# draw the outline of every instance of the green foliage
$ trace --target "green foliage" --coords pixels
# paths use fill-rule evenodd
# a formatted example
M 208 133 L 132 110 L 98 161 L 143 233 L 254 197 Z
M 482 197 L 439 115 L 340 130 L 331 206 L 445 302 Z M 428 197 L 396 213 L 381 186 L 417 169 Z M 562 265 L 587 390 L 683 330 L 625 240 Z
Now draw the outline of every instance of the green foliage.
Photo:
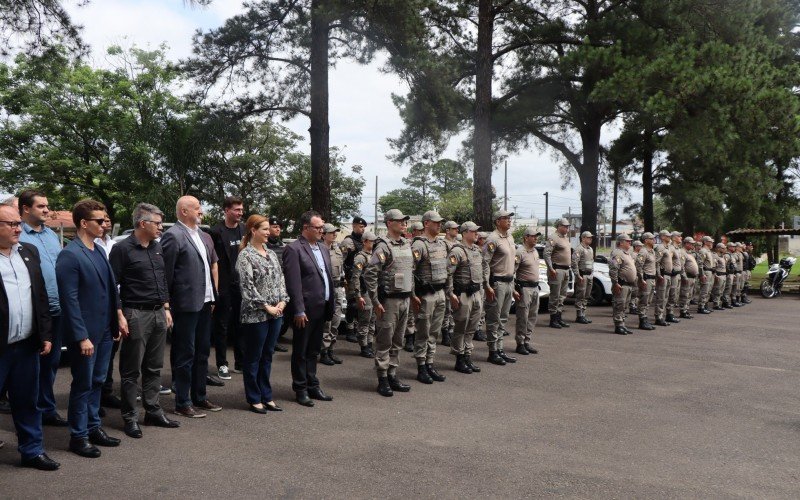
M 437 209 L 441 216 L 447 220 L 453 220 L 461 223 L 470 220 L 474 221 L 475 219 L 473 204 L 472 189 L 465 189 L 460 191 L 450 192 L 442 196 L 437 205 Z
M 408 215 L 420 215 L 432 207 L 430 198 L 423 197 L 420 192 L 412 188 L 400 188 L 388 192 L 379 198 L 378 203 L 379 209 L 384 213 L 389 210 L 395 208 Z

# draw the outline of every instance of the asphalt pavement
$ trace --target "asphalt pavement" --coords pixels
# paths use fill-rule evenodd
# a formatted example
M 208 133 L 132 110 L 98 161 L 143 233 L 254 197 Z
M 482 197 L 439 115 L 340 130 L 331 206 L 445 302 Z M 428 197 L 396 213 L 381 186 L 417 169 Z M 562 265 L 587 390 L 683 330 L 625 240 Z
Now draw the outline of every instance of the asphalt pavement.
M 480 362 L 482 373 L 466 375 L 455 372 L 449 348 L 438 346 L 438 364 L 447 381 L 429 386 L 414 381 L 415 367 L 411 354 L 401 352 L 400 377 L 412 385 L 411 392 L 384 399 L 375 393 L 376 380 L 372 361 L 357 356 L 357 345 L 339 341 L 337 352 L 345 364 L 319 368 L 322 385 L 335 400 L 309 409 L 292 402 L 288 353 L 277 353 L 272 379 L 277 401 L 286 411 L 259 415 L 247 411 L 240 374 L 220 388 L 209 388 L 209 398 L 225 409 L 196 420 L 182 419 L 180 429 L 143 428 L 144 438 L 136 440 L 123 435 L 120 415 L 113 409 L 103 423 L 111 435 L 122 438 L 121 447 L 104 450 L 100 459 L 85 459 L 69 453 L 67 429 L 46 428 L 45 445 L 50 456 L 63 464 L 59 471 L 47 473 L 19 468 L 11 417 L 0 415 L 0 438 L 7 443 L 0 451 L 0 497 L 14 498 L 286 497 L 290 498 L 535 497 L 619 498 L 624 497 L 744 497 L 797 498 L 800 494 L 800 326 L 799 298 L 789 296 L 770 300 L 754 298 L 751 305 L 628 336 L 613 336 L 610 306 L 589 309 L 594 324 L 559 330 L 549 329 L 542 314 L 534 337 L 541 354 L 518 358 L 517 364 L 499 367 L 486 363 L 487 346 L 479 345 L 473 358 Z M 61 369 L 56 388 L 61 414 L 65 416 L 70 371 Z M 172 397 L 162 395 L 162 406 L 173 409 Z M 506 352 L 514 351 L 513 337 L 506 337 Z M 574 309 L 568 305 L 564 318 L 574 320 Z

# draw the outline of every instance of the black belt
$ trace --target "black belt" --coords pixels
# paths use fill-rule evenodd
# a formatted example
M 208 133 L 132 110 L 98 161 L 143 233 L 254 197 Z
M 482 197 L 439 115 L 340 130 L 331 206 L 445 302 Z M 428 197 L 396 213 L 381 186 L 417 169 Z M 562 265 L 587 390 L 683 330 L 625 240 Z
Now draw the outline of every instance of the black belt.
M 660 272 L 661 277 L 669 277 L 673 276 L 671 271 L 669 272 Z
M 123 308 L 126 308 L 140 310 L 148 310 L 152 311 L 159 310 L 163 308 L 163 304 L 123 304 Z
M 725 276 L 729 273 L 725 272 L 719 272 L 715 271 L 716 276 Z
M 580 276 L 586 276 L 591 275 L 593 274 L 593 270 L 583 271 L 585 270 L 580 270 L 579 272 Z
M 657 276 L 655 275 L 650 275 L 644 274 L 643 276 L 645 280 L 653 279 L 657 279 Z
M 416 295 L 421 296 L 432 294 L 444 289 L 446 284 L 442 283 L 440 284 L 421 284 L 416 287 L 415 288 Z
M 410 292 L 397 292 L 395 293 L 388 293 L 384 296 L 387 298 L 396 299 L 403 299 L 411 297 L 412 293 Z
M 555 269 L 564 270 L 569 270 L 570 268 L 570 266 L 564 265 L 553 264 L 553 268 Z
M 468 297 L 481 290 L 481 284 L 471 283 L 464 288 L 460 288 L 459 286 L 454 286 L 454 293 L 457 295 L 466 294 Z
M 490 279 L 490 283 L 500 282 L 509 283 L 513 281 L 513 276 L 492 276 Z
M 618 279 L 617 282 L 620 286 L 634 286 L 634 284 L 621 279 Z
M 538 281 L 516 280 L 515 282 L 518 286 L 523 288 L 530 287 L 536 287 L 540 286 Z
M 692 275 L 688 273 L 686 273 L 687 277 L 691 279 L 696 279 L 697 277 L 697 275 Z
M 677 276 L 681 274 L 681 270 L 676 270 L 678 271 L 673 270 L 671 274 L 672 278 L 673 277 Z

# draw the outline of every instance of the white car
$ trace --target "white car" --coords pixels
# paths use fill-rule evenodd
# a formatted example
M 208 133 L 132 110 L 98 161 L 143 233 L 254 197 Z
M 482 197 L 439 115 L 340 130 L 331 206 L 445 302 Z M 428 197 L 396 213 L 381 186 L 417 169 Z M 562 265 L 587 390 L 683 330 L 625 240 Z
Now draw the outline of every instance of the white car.
M 593 285 L 589 305 L 595 306 L 610 303 L 612 294 L 612 283 L 610 279 L 608 263 L 607 257 L 601 255 L 597 255 L 594 260 Z M 571 271 L 570 286 L 567 295 L 569 297 L 574 297 L 574 288 L 572 285 L 574 278 Z

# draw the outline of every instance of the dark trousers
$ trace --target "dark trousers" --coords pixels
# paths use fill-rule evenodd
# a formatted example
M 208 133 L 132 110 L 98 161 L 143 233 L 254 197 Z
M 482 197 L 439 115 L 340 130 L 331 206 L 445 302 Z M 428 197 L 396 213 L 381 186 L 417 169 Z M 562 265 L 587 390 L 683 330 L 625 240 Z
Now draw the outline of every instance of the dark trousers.
M 108 365 L 106 373 L 106 378 L 102 385 L 101 394 L 104 396 L 113 395 L 113 381 L 114 363 L 114 359 L 119 349 L 120 343 L 118 342 L 114 342 L 112 348 L 108 361 Z
M 278 318 L 272 318 L 267 321 L 243 325 L 243 332 L 245 339 L 245 346 L 243 370 L 243 377 L 246 399 L 249 404 L 268 403 L 273 399 L 270 381 L 271 367 L 274 350 L 281 328 L 283 318 Z
M 142 310 L 123 308 L 130 334 L 121 343 L 119 364 L 121 383 L 121 410 L 123 419 L 127 421 L 135 421 L 139 418 L 136 401 L 138 390 L 138 378 L 142 376 L 142 402 L 146 413 L 156 416 L 164 415 L 159 402 L 159 393 L 167 328 L 165 310 Z
M 56 376 L 60 363 L 62 342 L 60 328 L 60 316 L 51 316 L 52 328 L 52 348 L 48 355 L 40 357 L 39 370 L 39 383 L 38 406 L 43 416 L 54 416 L 57 412 L 55 399 L 53 388 Z
M 72 380 L 69 397 L 68 418 L 70 433 L 73 438 L 86 438 L 88 434 L 101 426 L 101 422 L 99 414 L 102 385 L 106 379 L 109 360 L 114 342 L 111 335 L 110 331 L 106 331 L 100 340 L 94 343 L 94 353 L 90 356 L 83 356 L 78 342 L 69 343 L 68 352 L 70 357 Z
M 242 332 L 242 327 L 240 320 L 241 297 L 237 287 L 219 295 L 215 304 L 213 315 L 213 331 L 212 338 L 215 350 L 216 367 L 228 366 L 227 355 L 228 336 L 230 337 L 234 350 L 234 366 L 238 368 L 242 366 L 244 357 L 243 353 L 245 342 Z
M 43 438 L 41 413 L 37 406 L 40 347 L 32 338 L 8 345 L 0 358 L 0 387 L 7 387 L 12 416 L 18 439 L 18 449 L 22 457 L 26 459 L 35 457 L 43 453 Z
M 207 302 L 199 312 L 173 312 L 173 318 L 172 345 L 170 355 L 174 388 L 176 393 L 175 402 L 176 408 L 183 408 L 191 406 L 192 402 L 198 403 L 206 400 L 206 378 L 208 374 L 208 359 L 210 354 L 211 304 Z
M 291 357 L 292 389 L 296 392 L 305 391 L 310 388 L 320 387 L 319 381 L 316 375 L 317 367 L 317 359 L 322 347 L 323 328 L 325 323 L 324 314 L 316 317 L 309 317 L 306 326 L 301 329 L 293 326 L 292 350 Z

